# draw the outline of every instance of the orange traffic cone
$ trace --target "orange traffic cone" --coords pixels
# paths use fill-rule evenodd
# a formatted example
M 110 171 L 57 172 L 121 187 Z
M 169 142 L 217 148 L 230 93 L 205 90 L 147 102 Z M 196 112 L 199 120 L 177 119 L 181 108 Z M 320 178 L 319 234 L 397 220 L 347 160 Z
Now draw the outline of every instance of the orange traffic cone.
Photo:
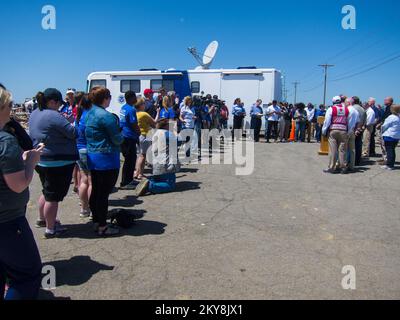
M 296 123 L 293 119 L 292 124 L 292 126 L 289 140 L 290 142 L 294 142 L 295 140 Z

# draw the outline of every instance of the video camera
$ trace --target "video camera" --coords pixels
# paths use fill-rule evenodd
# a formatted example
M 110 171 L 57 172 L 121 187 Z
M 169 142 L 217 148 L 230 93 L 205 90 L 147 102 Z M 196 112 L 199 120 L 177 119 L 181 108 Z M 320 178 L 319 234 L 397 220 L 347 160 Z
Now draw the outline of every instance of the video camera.
M 210 107 L 215 106 L 218 114 L 220 113 L 221 108 L 225 105 L 225 101 L 219 99 L 218 96 L 212 96 L 209 94 L 205 96 L 194 96 L 193 99 L 193 105 L 196 107 L 201 107 L 206 106 L 206 105 Z

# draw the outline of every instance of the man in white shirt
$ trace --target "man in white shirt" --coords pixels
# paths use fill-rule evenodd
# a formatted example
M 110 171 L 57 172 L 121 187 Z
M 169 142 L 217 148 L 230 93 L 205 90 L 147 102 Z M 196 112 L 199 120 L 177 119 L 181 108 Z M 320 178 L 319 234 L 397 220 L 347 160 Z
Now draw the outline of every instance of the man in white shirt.
M 351 123 L 349 123 L 349 126 L 354 128 L 349 133 L 349 141 L 348 145 L 349 159 L 348 167 L 349 171 L 354 171 L 355 166 L 356 154 L 356 143 L 355 145 L 356 137 L 356 133 L 357 125 L 360 121 L 360 115 L 356 108 L 353 106 L 354 102 L 353 98 L 347 98 L 345 102 L 345 106 L 349 108 L 350 118 Z
M 373 134 L 374 127 L 376 120 L 375 112 L 372 107 L 373 106 L 375 105 L 375 100 L 374 98 L 370 98 L 367 105 L 366 104 L 365 108 L 367 115 L 367 117 L 364 134 L 363 139 L 363 149 L 362 156 L 365 158 L 369 158 L 371 152 L 370 148 L 371 144 L 372 132 Z
M 276 143 L 278 140 L 278 125 L 281 114 L 282 116 L 281 109 L 278 105 L 277 101 L 274 100 L 272 106 L 268 107 L 266 112 L 268 121 L 268 127 L 266 141 L 268 144 L 270 141 L 272 130 Z
M 311 137 L 313 136 L 314 128 L 314 122 L 315 110 L 314 106 L 310 103 L 309 103 L 306 109 L 307 115 L 306 130 L 307 142 L 310 143 L 311 141 Z

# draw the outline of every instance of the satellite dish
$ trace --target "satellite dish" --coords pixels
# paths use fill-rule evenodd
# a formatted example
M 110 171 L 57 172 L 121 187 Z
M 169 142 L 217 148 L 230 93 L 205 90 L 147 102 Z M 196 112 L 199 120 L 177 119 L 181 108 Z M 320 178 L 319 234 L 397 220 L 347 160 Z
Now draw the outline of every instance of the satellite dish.
M 209 67 L 212 63 L 216 55 L 219 45 L 220 44 L 216 41 L 214 41 L 210 43 L 205 52 L 203 58 L 203 65 Z
M 220 44 L 216 41 L 212 41 L 208 46 L 204 53 L 202 59 L 198 53 L 196 48 L 192 48 L 192 47 L 188 48 L 189 51 L 199 63 L 201 69 L 209 69 L 211 65 L 215 58 L 219 45 Z

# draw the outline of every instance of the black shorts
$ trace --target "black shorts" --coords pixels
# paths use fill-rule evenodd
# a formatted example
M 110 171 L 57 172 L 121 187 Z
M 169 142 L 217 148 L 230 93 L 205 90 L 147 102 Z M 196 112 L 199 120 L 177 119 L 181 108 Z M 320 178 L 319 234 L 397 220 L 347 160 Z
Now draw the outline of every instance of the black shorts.
M 75 164 L 65 166 L 61 167 L 43 167 L 37 166 L 36 171 L 39 175 L 43 188 L 42 192 L 47 202 L 62 202 L 68 193 L 72 179 L 73 172 Z

